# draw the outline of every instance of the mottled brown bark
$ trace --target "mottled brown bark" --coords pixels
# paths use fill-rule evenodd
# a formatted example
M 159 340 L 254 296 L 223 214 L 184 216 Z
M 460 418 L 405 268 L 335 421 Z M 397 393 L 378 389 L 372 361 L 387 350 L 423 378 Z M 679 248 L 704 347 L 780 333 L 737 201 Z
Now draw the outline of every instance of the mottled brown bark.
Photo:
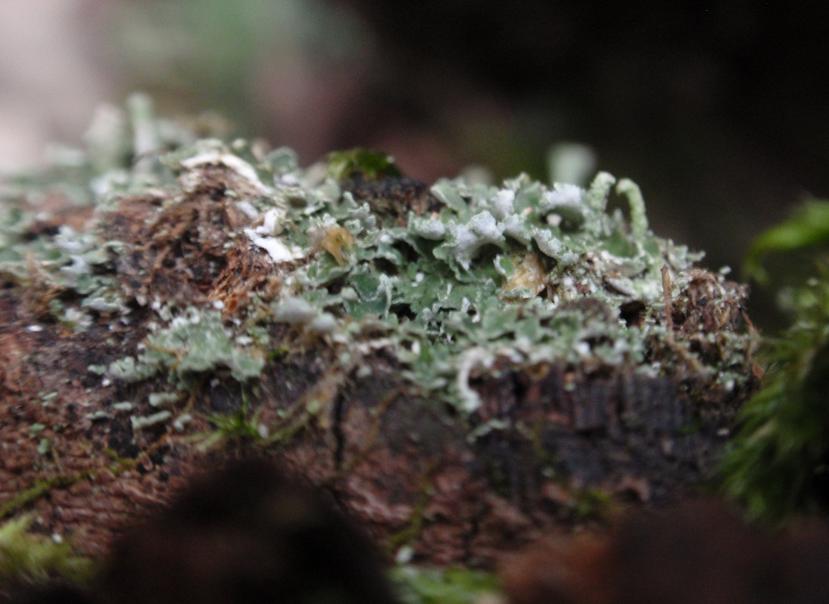
M 396 362 L 377 351 L 345 371 L 333 363 L 332 350 L 315 340 L 303 340 L 280 326 L 272 327 L 271 342 L 286 342 L 285 351 L 270 359 L 259 382 L 242 386 L 223 372 L 191 376 L 189 398 L 178 402 L 177 412 L 190 411 L 194 419 L 182 433 L 165 424 L 134 431 L 127 414 L 112 408 L 115 401 L 138 401 L 135 413 L 152 413 L 146 395 L 166 386 L 152 379 L 139 384 L 107 383 L 88 371 L 89 365 L 104 365 L 133 353 L 147 332 L 151 312 L 136 304 L 128 323 L 103 318 L 77 334 L 44 317 L 37 297 L 53 295 L 10 284 L 0 294 L 0 512 L 5 518 L 28 510 L 36 513 L 36 529 L 67 536 L 86 554 L 103 554 L 114 536 L 154 508 L 165 505 L 191 475 L 230 456 L 255 454 L 275 458 L 289 471 L 331 491 L 349 514 L 368 527 L 390 553 L 409 545 L 418 561 L 489 566 L 502 553 L 547 532 L 602 526 L 617 510 L 632 505 L 653 506 L 681 498 L 709 478 L 745 390 L 723 388 L 696 372 L 692 358 L 665 377 L 648 377 L 627 366 L 567 366 L 550 361 L 523 368 L 502 363 L 471 378 L 483 404 L 471 416 L 425 396 L 402 377 Z M 135 297 L 204 302 L 221 301 L 228 316 L 248 302 L 250 292 L 268 293 L 277 287 L 263 253 L 249 246 L 227 248 L 227 233 L 245 221 L 223 197 L 228 174 L 205 172 L 200 186 L 188 192 L 189 198 L 160 212 L 157 198 L 128 198 L 100 227 L 135 248 L 115 265 L 124 291 Z M 746 328 L 740 303 L 745 293 L 732 283 L 732 298 L 723 299 L 705 271 L 698 272 L 687 290 L 671 302 L 674 332 L 716 363 L 723 355 L 717 341 L 699 335 Z M 214 415 L 239 413 L 245 398 L 269 436 L 221 443 L 205 452 L 206 435 L 215 429 Z M 368 200 L 399 189 L 402 202 L 429 207 L 423 188 L 406 181 L 396 186 L 355 184 L 354 193 Z M 618 310 L 627 323 L 635 325 L 644 309 L 632 306 Z M 594 300 L 597 313 L 613 312 Z M 650 354 L 661 354 L 655 343 Z
M 243 451 L 275 457 L 293 472 L 333 491 L 346 510 L 391 548 L 411 544 L 419 558 L 437 563 L 490 564 L 500 553 L 550 530 L 570 531 L 574 526 L 598 525 L 619 506 L 659 504 L 680 498 L 709 476 L 740 394 L 701 404 L 692 383 L 642 377 L 624 369 L 586 371 L 545 364 L 521 371 L 504 367 L 475 381 L 484 405 L 468 420 L 437 402 L 417 397 L 391 362 L 379 356 L 369 360 L 374 374 L 368 378 L 349 376 L 326 408 L 302 421 L 301 407 L 325 378 L 325 356 L 306 352 L 271 363 L 253 400 L 263 424 L 286 427 L 285 437 L 267 447 L 243 442 L 230 445 L 231 456 Z M 87 365 L 117 358 L 122 353 L 104 344 L 105 334 L 61 334 L 59 330 L 29 333 L 15 316 L 15 303 L 7 293 L 2 300 L 2 373 L 0 503 L 7 514 L 33 509 L 43 530 L 70 535 L 85 553 L 98 554 L 105 550 L 112 535 L 153 508 L 165 503 L 192 473 L 222 457 L 218 452 L 200 453 L 191 435 L 209 429 L 208 414 L 234 412 L 241 404 L 241 390 L 233 381 L 205 379 L 193 395 L 196 425 L 183 436 L 164 426 L 135 433 L 126 416 L 111 411 L 111 404 L 139 388 L 152 392 L 152 385 L 99 387 L 87 374 Z M 25 489 L 60 478 L 53 486 L 12 508 L 8 504 Z M 52 455 L 36 452 L 39 437 L 50 438 Z M 474 437 L 475 429 L 494 419 L 499 421 L 492 430 Z M 35 422 L 47 427 L 35 437 L 30 428 Z M 109 417 L 90 418 L 95 411 L 108 411 Z

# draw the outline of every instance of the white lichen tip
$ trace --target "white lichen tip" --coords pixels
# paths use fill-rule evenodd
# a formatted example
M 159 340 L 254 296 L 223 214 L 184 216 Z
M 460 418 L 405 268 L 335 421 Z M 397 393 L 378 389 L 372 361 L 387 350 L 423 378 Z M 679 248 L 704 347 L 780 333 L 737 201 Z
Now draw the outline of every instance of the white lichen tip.
M 492 210 L 494 214 L 499 220 L 503 220 L 514 213 L 514 208 L 515 192 L 509 189 L 502 189 L 496 193 L 492 201 Z
M 277 304 L 274 310 L 274 319 L 277 321 L 292 324 L 304 324 L 313 320 L 318 314 L 318 310 L 308 302 L 302 298 L 294 297 L 286 297 Z
M 469 385 L 470 374 L 473 370 L 478 367 L 488 368 L 493 362 L 493 354 L 489 351 L 481 347 L 474 347 L 463 352 L 460 356 L 458 360 L 456 379 L 456 385 L 462 406 L 465 411 L 471 413 L 478 409 L 481 403 L 480 394 Z
M 559 258 L 564 250 L 563 245 L 561 241 L 553 235 L 551 231 L 547 229 L 536 228 L 533 232 L 533 237 L 540 251 L 547 256 L 554 258 Z
M 257 234 L 264 235 L 271 235 L 278 234 L 282 229 L 282 224 L 287 213 L 281 208 L 271 208 L 265 212 L 261 224 L 254 229 Z
M 559 206 L 576 206 L 582 203 L 584 192 L 578 185 L 569 184 L 555 183 L 552 190 L 545 191 L 541 207 L 542 210 L 549 210 Z
M 181 161 L 180 165 L 187 170 L 191 170 L 203 167 L 209 165 L 221 165 L 231 170 L 248 182 L 261 194 L 266 194 L 270 191 L 262 182 L 253 166 L 235 155 L 218 150 L 208 150 Z
M 335 317 L 329 313 L 323 312 L 317 316 L 309 323 L 308 328 L 310 331 L 321 335 L 333 333 L 338 325 Z
M 169 411 L 165 410 L 150 415 L 141 417 L 131 416 L 130 419 L 132 429 L 136 431 L 144 429 L 167 421 L 173 414 Z
M 494 243 L 502 240 L 502 228 L 497 224 L 495 219 L 489 211 L 484 211 L 472 216 L 469 222 L 469 228 L 483 240 Z
M 259 217 L 259 213 L 255 206 L 245 199 L 236 203 L 236 207 L 248 217 L 249 219 L 254 220 Z
M 464 269 L 468 270 L 472 260 L 480 248 L 488 244 L 492 244 L 500 246 L 504 243 L 503 226 L 498 224 L 492 214 L 485 210 L 471 217 L 467 224 L 450 225 L 450 230 L 453 240 L 453 245 L 457 261 Z
M 444 238 L 446 234 L 446 225 L 438 219 L 423 219 L 416 216 L 412 215 L 409 222 L 411 230 L 420 237 L 431 240 L 440 240 Z
M 280 239 L 276 237 L 265 237 L 261 236 L 253 229 L 248 228 L 243 231 L 254 245 L 263 249 L 268 253 L 273 262 L 278 264 L 292 261 L 303 258 L 305 254 L 302 249 L 296 246 L 288 246 Z

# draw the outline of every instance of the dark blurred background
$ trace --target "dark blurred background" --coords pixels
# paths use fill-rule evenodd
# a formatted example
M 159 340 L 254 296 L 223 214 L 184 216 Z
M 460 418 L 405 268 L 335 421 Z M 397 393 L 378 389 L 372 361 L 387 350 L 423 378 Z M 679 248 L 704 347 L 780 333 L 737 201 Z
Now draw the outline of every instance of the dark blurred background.
M 331 149 L 363 145 L 392 152 L 406 173 L 427 180 L 455 174 L 468 165 L 486 165 L 498 179 L 522 171 L 546 179 L 546 153 L 553 143 L 580 142 L 593 148 L 601 168 L 636 179 L 645 193 L 653 226 L 659 233 L 708 251 L 708 265 L 739 265 L 753 235 L 784 216 L 795 202 L 810 195 L 829 197 L 829 6 L 822 2 L 763 3 L 742 1 L 657 3 L 635 8 L 630 2 L 616 7 L 587 2 L 423 0 L 419 2 L 383 2 L 375 0 L 3 0 L 0 4 L 0 171 L 40 162 L 50 140 L 78 141 L 98 101 L 119 102 L 130 90 L 150 91 L 164 111 L 180 115 L 212 109 L 228 117 L 236 131 L 297 148 L 304 163 L 314 161 Z

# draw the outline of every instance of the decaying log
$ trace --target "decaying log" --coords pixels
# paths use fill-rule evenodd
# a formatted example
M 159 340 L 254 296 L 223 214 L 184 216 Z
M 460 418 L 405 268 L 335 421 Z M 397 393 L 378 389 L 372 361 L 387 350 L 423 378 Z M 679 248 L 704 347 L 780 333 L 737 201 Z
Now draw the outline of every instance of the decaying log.
M 644 342 L 648 364 L 670 359 L 670 370 L 643 372 L 630 362 L 541 358 L 517 362 L 504 355 L 470 369 L 468 383 L 476 404 L 464 410 L 414 382 L 397 356 L 380 345 L 341 361 L 358 344 L 338 345 L 289 323 L 265 321 L 270 350 L 256 379 L 231 377 L 227 367 L 181 373 L 171 421 L 155 421 L 149 395 L 166 391 L 185 349 L 164 370 L 136 380 L 102 372 L 114 362 L 144 350 L 166 303 L 220 309 L 223 321 L 238 325 L 287 287 L 265 250 L 237 233 L 257 223 L 239 207 L 238 199 L 264 194 L 234 162 L 201 156 L 174 185 L 121 196 L 105 210 L 97 210 L 94 231 L 100 239 L 120 242 L 109 263 L 93 270 L 112 277 L 127 309 L 120 316 L 109 310 L 94 311 L 81 330 L 55 318 L 55 302 L 74 305 L 80 294 L 41 275 L 35 263 L 25 277 L 6 273 L 0 296 L 0 517 L 33 511 L 37 529 L 66 536 L 85 554 L 102 555 L 116 533 L 170 500 L 190 476 L 229 457 L 252 455 L 274 458 L 287 470 L 333 493 L 346 511 L 366 526 L 390 553 L 438 564 L 491 565 L 501 553 L 551 531 L 568 532 L 583 526 L 599 527 L 618 510 L 628 506 L 656 506 L 682 498 L 709 480 L 739 405 L 754 386 L 750 345 L 728 349 L 728 336 L 749 331 L 743 308 L 745 288 L 696 267 L 683 274 L 682 289 L 671 293 L 671 278 L 652 306 L 630 295 L 621 275 L 606 284 L 611 296 L 625 301 L 613 309 L 577 283 L 570 288 L 582 299 L 561 304 L 560 308 L 635 329 L 649 321 L 668 333 Z M 378 182 L 346 181 L 342 188 L 393 225 L 405 224 L 408 212 L 424 216 L 443 207 L 424 184 L 388 176 Z M 88 225 L 89 207 L 68 208 L 45 222 L 32 222 L 20 240 L 53 235 L 65 224 Z M 340 263 L 340 248 L 324 240 L 306 253 L 331 255 Z M 711 368 L 721 366 L 744 377 L 738 384 L 722 382 Z M 551 283 L 529 283 L 533 293 L 551 297 Z M 411 309 L 399 308 L 401 322 Z

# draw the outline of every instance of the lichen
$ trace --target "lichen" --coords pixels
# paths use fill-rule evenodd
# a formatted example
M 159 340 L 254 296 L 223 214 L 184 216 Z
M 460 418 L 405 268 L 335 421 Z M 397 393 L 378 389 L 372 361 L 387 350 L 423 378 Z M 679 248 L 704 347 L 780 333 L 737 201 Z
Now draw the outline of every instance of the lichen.
M 143 342 L 143 350 L 137 357 L 129 356 L 113 362 L 108 369 L 108 376 L 126 381 L 140 381 L 148 378 L 163 370 L 176 378 L 183 378 L 192 373 L 204 372 L 221 366 L 229 369 L 233 377 L 241 381 L 258 376 L 264 365 L 264 354 L 253 347 L 240 346 L 233 340 L 232 332 L 223 325 L 220 314 L 216 311 L 203 311 L 190 307 L 184 313 L 174 317 L 166 327 L 157 329 Z M 150 404 L 157 407 L 161 398 L 155 395 L 155 405 L 151 394 Z
M 671 320 L 692 294 L 701 255 L 654 234 L 649 228 L 642 194 L 634 183 L 623 178 L 615 190 L 629 202 L 629 216 L 607 209 L 616 179 L 600 172 L 587 189 L 565 182 L 548 186 L 521 174 L 494 187 L 460 178 L 440 180 L 425 192 L 430 202 L 410 209 L 370 203 L 348 184 L 398 178 L 399 171 L 388 156 L 359 151 L 331 155 L 328 162 L 301 168 L 290 149 L 267 150 L 260 142 L 199 140 L 185 130 L 152 117 L 146 98 L 130 100 L 126 113 L 111 107 L 99 116 L 87 139 L 87 148 L 74 156 L 86 185 L 73 188 L 75 203 L 89 212 L 77 227 L 37 228 L 37 224 L 58 219 L 39 205 L 56 180 L 32 177 L 7 191 L 0 223 L 0 271 L 7 280 L 23 285 L 42 283 L 48 312 L 81 332 L 94 324 L 134 321 L 141 314 L 148 333 L 135 349 L 107 366 L 105 379 L 132 381 L 161 377 L 175 383 L 195 374 L 224 372 L 241 382 L 259 377 L 273 350 L 311 345 L 331 348 L 343 371 L 372 369 L 360 360 L 381 352 L 394 359 L 402 375 L 428 396 L 473 413 L 479 404 L 475 378 L 500 366 L 528 366 L 542 362 L 586 366 L 614 366 L 651 374 L 691 375 L 724 389 L 745 384 L 752 334 L 735 326 L 746 291 L 712 273 L 710 308 L 730 307 L 729 323 L 703 325 L 700 317 L 694 325 Z M 145 229 L 135 236 L 110 227 L 120 220 Z M 221 271 L 231 257 L 244 269 Z

